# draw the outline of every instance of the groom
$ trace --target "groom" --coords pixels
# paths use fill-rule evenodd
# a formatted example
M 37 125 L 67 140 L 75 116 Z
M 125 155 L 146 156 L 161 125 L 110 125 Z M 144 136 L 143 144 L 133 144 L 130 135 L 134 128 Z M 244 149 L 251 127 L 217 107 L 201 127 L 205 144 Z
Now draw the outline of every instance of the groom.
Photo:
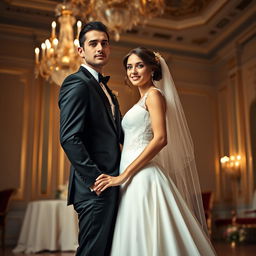
M 120 149 L 119 144 L 123 142 L 123 134 L 121 128 L 121 117 L 117 100 L 107 85 L 108 77 L 103 77 L 101 73 L 103 68 L 108 62 L 110 53 L 109 36 L 106 26 L 100 22 L 90 22 L 85 25 L 81 31 L 79 37 L 80 46 L 78 51 L 83 63 L 78 71 L 65 79 L 60 90 L 59 100 L 60 114 L 60 142 L 65 152 L 71 163 L 68 196 L 68 205 L 73 204 L 79 218 L 79 235 L 78 239 L 79 245 L 76 256 L 108 256 L 110 251 L 117 207 L 118 191 L 118 187 L 112 187 L 101 193 L 94 190 L 96 178 L 103 173 L 115 176 L 119 175 Z

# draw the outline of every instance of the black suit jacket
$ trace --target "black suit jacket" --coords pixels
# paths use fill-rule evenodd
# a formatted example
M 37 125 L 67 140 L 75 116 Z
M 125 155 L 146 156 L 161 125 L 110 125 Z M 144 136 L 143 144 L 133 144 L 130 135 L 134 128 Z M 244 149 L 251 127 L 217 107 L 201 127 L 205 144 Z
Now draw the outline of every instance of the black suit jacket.
M 65 152 L 71 163 L 71 169 L 69 181 L 68 200 L 68 204 L 70 204 L 85 200 L 90 197 L 92 193 L 89 188 L 100 174 L 104 173 L 115 176 L 119 174 L 120 150 L 119 144 L 123 142 L 123 135 L 121 127 L 121 116 L 117 99 L 106 86 L 109 93 L 115 106 L 115 120 L 113 119 L 110 105 L 107 97 L 96 80 L 87 69 L 81 66 L 78 72 L 70 75 L 65 79 L 61 87 L 59 97 L 60 119 L 60 142 Z

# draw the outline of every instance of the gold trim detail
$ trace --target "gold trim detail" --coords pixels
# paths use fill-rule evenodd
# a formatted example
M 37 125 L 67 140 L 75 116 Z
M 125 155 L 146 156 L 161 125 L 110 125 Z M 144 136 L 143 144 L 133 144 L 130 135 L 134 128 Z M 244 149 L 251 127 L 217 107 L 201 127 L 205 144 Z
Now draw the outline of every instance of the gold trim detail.
M 17 188 L 17 192 L 13 197 L 14 200 L 24 200 L 25 179 L 27 163 L 28 137 L 29 117 L 28 112 L 29 114 L 29 93 L 28 86 L 29 88 L 28 78 L 24 75 L 28 70 L 24 69 L 14 68 L 0 68 L 0 73 L 5 74 L 19 76 L 19 80 L 21 81 L 24 86 L 23 110 L 23 115 L 21 144 L 20 167 L 20 172 L 19 187 Z

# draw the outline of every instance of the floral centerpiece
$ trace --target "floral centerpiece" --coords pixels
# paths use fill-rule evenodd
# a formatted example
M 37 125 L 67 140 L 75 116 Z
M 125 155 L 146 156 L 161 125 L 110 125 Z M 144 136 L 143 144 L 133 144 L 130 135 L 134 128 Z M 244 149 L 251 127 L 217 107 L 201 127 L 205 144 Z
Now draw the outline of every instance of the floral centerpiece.
M 225 237 L 228 242 L 230 242 L 232 247 L 234 247 L 236 244 L 244 241 L 246 237 L 246 233 L 244 229 L 234 225 L 233 226 L 229 226 L 226 230 L 224 234 Z
M 68 183 L 60 185 L 59 185 L 57 190 L 56 193 L 56 198 L 59 199 L 65 200 L 67 199 L 68 191 Z

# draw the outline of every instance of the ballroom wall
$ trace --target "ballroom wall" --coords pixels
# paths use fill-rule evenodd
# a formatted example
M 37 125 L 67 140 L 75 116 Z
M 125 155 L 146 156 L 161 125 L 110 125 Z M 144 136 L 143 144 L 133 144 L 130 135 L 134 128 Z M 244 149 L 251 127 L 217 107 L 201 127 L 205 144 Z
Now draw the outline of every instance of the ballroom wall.
M 255 27 L 252 26 L 243 31 L 236 39 L 228 44 L 222 49 L 218 53 L 214 61 L 214 80 L 217 96 L 217 104 L 219 120 L 218 128 L 219 138 L 219 151 L 220 157 L 226 155 L 241 155 L 242 159 L 241 164 L 241 177 L 235 180 L 230 178 L 224 170 L 219 169 L 217 192 L 221 195 L 223 202 L 228 202 L 232 201 L 236 206 L 250 205 L 252 199 L 252 195 L 256 187 L 255 178 L 255 160 L 255 155 L 252 154 L 252 147 L 255 148 L 256 140 L 252 140 L 251 134 L 250 123 L 255 122 L 256 116 L 250 116 L 251 105 L 256 100 L 256 42 Z
M 241 204 L 249 204 L 255 184 L 253 182 L 253 163 L 251 147 L 250 125 L 251 121 L 250 112 L 251 104 L 256 100 L 256 30 L 253 24 L 247 30 L 243 30 L 228 43 L 219 46 L 219 50 L 215 53 L 206 58 L 197 57 L 171 51 L 161 48 L 160 53 L 166 58 L 174 79 L 182 102 L 194 143 L 199 176 L 202 190 L 210 190 L 215 192 L 215 205 L 231 205 L 235 203 L 232 181 L 220 167 L 219 160 L 221 156 L 239 153 L 243 156 L 242 167 L 242 175 L 238 185 L 240 189 L 236 192 Z M 54 84 L 50 84 L 41 78 L 35 79 L 34 74 L 34 48 L 48 32 L 44 30 L 40 31 L 28 26 L 21 29 L 18 25 L 12 25 L 0 24 L 0 79 L 1 83 L 0 106 L 1 131 L 0 136 L 1 143 L 0 148 L 1 165 L 0 180 L 0 189 L 12 187 L 16 188 L 17 192 L 10 207 L 11 211 L 7 223 L 7 244 L 14 244 L 17 240 L 22 221 L 27 203 L 32 200 L 54 198 L 58 185 L 63 184 L 67 181 L 69 170 L 69 164 L 59 144 L 59 113 L 57 104 L 59 87 Z M 123 115 L 139 98 L 138 92 L 124 84 L 124 72 L 122 66 L 122 59 L 129 49 L 138 45 L 113 42 L 111 60 L 104 72 L 111 75 L 110 88 L 117 91 Z

